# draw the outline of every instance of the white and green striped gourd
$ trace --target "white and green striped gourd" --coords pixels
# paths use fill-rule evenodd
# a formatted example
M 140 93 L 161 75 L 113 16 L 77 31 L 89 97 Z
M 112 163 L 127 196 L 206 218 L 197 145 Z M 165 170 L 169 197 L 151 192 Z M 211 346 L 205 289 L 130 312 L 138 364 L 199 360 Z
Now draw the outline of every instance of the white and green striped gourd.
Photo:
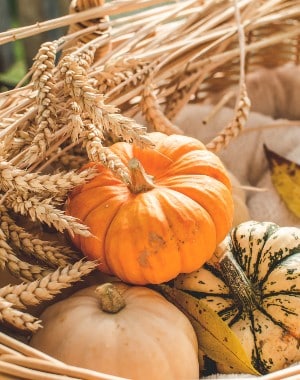
M 242 344 L 253 365 L 260 373 L 264 374 L 278 370 L 300 360 L 300 229 L 295 227 L 282 227 L 270 222 L 248 221 L 235 226 L 218 248 L 214 259 L 198 270 L 189 274 L 182 274 L 175 281 L 175 287 L 190 293 L 205 302 L 229 325 Z M 218 372 L 230 373 L 231 369 L 224 363 L 218 363 Z

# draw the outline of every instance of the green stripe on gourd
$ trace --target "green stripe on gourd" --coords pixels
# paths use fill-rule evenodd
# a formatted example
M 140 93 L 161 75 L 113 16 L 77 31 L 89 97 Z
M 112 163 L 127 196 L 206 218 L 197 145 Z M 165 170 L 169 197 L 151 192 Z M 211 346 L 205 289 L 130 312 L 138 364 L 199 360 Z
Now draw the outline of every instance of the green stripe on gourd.
M 235 227 L 219 246 L 215 257 L 196 272 L 181 275 L 174 281 L 174 286 L 190 293 L 206 302 L 231 328 L 239 338 L 251 360 L 254 367 L 263 374 L 281 369 L 292 363 L 300 360 L 300 233 L 300 229 L 293 227 L 280 227 L 274 223 L 249 221 Z M 224 363 L 218 363 L 218 370 L 224 372 L 230 372 L 230 368 Z
M 235 253 L 235 258 L 252 281 L 256 283 L 259 272 L 258 268 L 260 267 L 262 251 L 270 236 L 279 228 L 276 224 L 264 222 L 252 222 L 250 226 L 247 222 L 241 224 L 232 230 L 230 236 L 231 237 L 232 249 Z

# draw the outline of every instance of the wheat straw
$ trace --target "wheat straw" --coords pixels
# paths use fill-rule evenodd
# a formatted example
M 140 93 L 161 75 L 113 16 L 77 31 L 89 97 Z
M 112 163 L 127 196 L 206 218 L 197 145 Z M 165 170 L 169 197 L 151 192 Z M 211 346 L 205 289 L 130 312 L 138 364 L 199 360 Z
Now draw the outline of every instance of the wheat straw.
M 70 190 L 93 177 L 96 172 L 92 170 L 73 172 L 90 161 L 96 161 L 110 169 L 124 184 L 129 184 L 131 179 L 126 165 L 109 147 L 114 141 L 124 141 L 149 148 L 153 147 L 148 135 L 149 130 L 158 130 L 169 134 L 182 132 L 171 122 L 188 102 L 210 101 L 210 94 L 220 91 L 225 95 L 206 117 L 205 122 L 219 111 L 229 97 L 236 95 L 236 103 L 231 122 L 207 145 L 208 149 L 217 151 L 234 145 L 234 137 L 249 130 L 244 130 L 250 107 L 245 80 L 246 73 L 268 63 L 277 66 L 287 62 L 299 63 L 300 8 L 298 3 L 285 0 L 240 0 L 206 1 L 192 0 L 165 2 L 158 0 L 118 0 L 88 9 L 86 5 L 101 5 L 101 0 L 81 1 L 79 10 L 59 18 L 0 33 L 0 45 L 64 26 L 69 26 L 69 33 L 57 41 L 49 41 L 41 46 L 31 68 L 15 89 L 0 94 L 0 229 L 0 265 L 25 282 L 18 285 L 6 285 L 0 289 L 0 320 L 23 331 L 33 331 L 40 327 L 39 317 L 26 313 L 27 307 L 52 299 L 65 288 L 78 282 L 95 268 L 96 263 L 81 260 L 81 254 L 74 251 L 64 233 L 89 235 L 88 228 L 64 213 L 64 203 Z M 31 379 L 79 378 L 84 379 L 117 379 L 112 376 L 67 366 L 37 351 L 26 348 L 19 342 L 0 333 L 0 373 Z M 268 379 L 288 378 L 299 374 L 299 366 L 292 369 L 261 377 Z M 131 118 L 138 113 L 143 113 L 147 123 L 146 127 Z M 45 225 L 51 226 L 56 241 L 48 240 Z M 18 214 L 22 214 L 26 224 L 18 225 Z M 278 122 L 282 126 L 292 126 L 298 122 L 285 124 Z M 231 88 L 237 88 L 236 94 L 231 93 Z M 262 128 L 274 128 L 270 125 Z
M 220 133 L 220 134 L 209 143 L 207 145 L 208 150 L 218 151 L 224 147 L 226 147 L 232 138 L 237 136 L 244 127 L 247 121 L 250 110 L 250 100 L 248 96 L 245 81 L 245 40 L 244 31 L 243 27 L 241 23 L 240 14 L 237 3 L 237 0 L 235 0 L 235 17 L 237 24 L 237 32 L 239 41 L 240 51 L 240 67 L 239 86 L 239 90 L 236 102 L 235 109 L 235 114 L 233 119 Z
M 0 297 L 4 299 L 12 305 L 18 308 L 24 308 L 29 305 L 32 306 L 37 305 L 41 302 L 50 300 L 64 289 L 70 287 L 73 283 L 77 283 L 85 276 L 92 272 L 97 267 L 96 263 L 82 261 L 80 260 L 72 265 L 70 264 L 56 270 L 40 279 L 33 281 L 16 285 L 8 285 L 0 289 Z

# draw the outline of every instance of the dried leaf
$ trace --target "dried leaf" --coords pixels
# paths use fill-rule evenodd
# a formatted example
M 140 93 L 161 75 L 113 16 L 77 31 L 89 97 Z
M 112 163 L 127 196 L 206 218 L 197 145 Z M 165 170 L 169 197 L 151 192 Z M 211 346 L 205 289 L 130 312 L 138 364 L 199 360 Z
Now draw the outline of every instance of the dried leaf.
M 245 373 L 259 375 L 259 374 L 252 365 L 250 360 L 244 350 L 242 345 L 236 336 L 224 321 L 211 309 L 202 301 L 194 296 L 184 291 L 163 284 L 158 286 L 163 295 L 183 312 L 188 317 L 196 332 L 199 344 L 199 348 L 209 357 L 219 363 L 225 363 L 231 366 L 233 373 Z
M 288 209 L 296 216 L 300 219 L 300 165 L 281 156 L 273 151 L 269 149 L 264 144 L 264 149 L 265 153 L 270 169 L 272 182 L 277 192 L 285 204 Z

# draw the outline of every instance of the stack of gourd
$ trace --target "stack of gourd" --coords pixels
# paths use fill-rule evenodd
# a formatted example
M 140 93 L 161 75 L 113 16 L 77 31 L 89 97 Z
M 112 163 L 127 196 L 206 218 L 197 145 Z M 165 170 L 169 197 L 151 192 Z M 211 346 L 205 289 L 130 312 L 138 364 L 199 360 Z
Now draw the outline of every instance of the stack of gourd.
M 12 359 L 12 347 L 0 348 L 0 372 L 17 377 L 43 379 L 36 371 L 44 371 L 44 378 L 61 379 L 50 375 L 59 362 L 61 374 L 71 379 L 81 378 L 75 367 L 69 370 L 63 364 L 89 369 L 85 379 L 195 380 L 212 373 L 247 373 L 256 376 L 274 373 L 300 360 L 300 230 L 291 226 L 281 227 L 269 221 L 259 222 L 251 220 L 245 203 L 245 194 L 237 179 L 229 172 L 215 151 L 217 147 L 224 147 L 244 126 L 250 108 L 244 83 L 241 79 L 232 123 L 209 145 L 186 135 L 170 121 L 189 100 L 200 102 L 203 80 L 210 77 L 212 89 L 221 77 L 229 85 L 238 77 L 233 69 L 232 80 L 222 74 L 239 58 L 243 63 L 245 46 L 238 23 L 240 50 L 239 54 L 232 20 L 238 21 L 239 8 L 245 18 L 255 13 L 255 2 L 245 1 L 218 13 L 219 2 L 188 0 L 163 10 L 147 9 L 147 26 L 139 15 L 126 20 L 128 10 L 136 10 L 136 2 L 119 0 L 107 6 L 113 16 L 119 10 L 126 13 L 123 21 L 114 18 L 111 23 L 102 11 L 95 26 L 92 11 L 85 26 L 88 31 L 80 31 L 80 13 L 90 11 L 82 9 L 104 4 L 102 0 L 78 1 L 70 3 L 73 7 L 70 32 L 65 38 L 42 46 L 33 65 L 31 82 L 12 91 L 0 104 L 2 134 L 0 176 L 2 202 L 0 206 L 0 264 L 25 283 L 3 286 L 0 290 L 0 318 L 8 333 L 12 335 L 11 327 L 31 331 L 22 341 L 44 354 L 38 355 L 32 351 L 34 374 L 27 370 L 30 364 L 18 355 Z M 281 33 L 288 39 L 299 35 L 295 19 L 300 13 L 290 4 L 291 22 L 285 20 Z M 256 20 L 248 24 L 254 50 L 282 40 L 277 37 L 260 43 L 252 32 Z M 270 1 L 262 6 L 259 15 L 264 23 L 274 19 Z M 149 128 L 139 125 L 132 117 L 143 112 Z M 48 234 L 55 235 L 56 244 L 42 240 Z M 277 10 L 287 10 L 289 3 L 282 0 Z M 153 5 L 160 2 L 139 0 L 142 6 Z M 169 28 L 164 24 L 174 16 L 179 17 Z M 46 367 L 44 353 L 54 358 Z M 186 39 L 175 41 L 188 30 Z M 74 283 L 75 287 L 68 292 L 62 291 Z M 28 307 L 30 314 L 19 311 Z M 163 55 L 166 45 L 170 54 Z M 42 238 L 36 238 L 36 227 Z M 27 367 L 23 372 L 17 365 Z
M 48 308 L 41 317 L 44 327 L 32 337 L 32 345 L 68 363 L 138 380 L 148 374 L 150 379 L 198 379 L 207 346 L 201 342 L 201 333 L 196 335 L 193 329 L 193 322 L 183 302 L 177 309 L 176 292 L 174 306 L 155 291 L 141 285 L 160 284 L 174 280 L 170 286 L 182 290 L 210 308 L 229 325 L 240 341 L 253 367 L 262 374 L 279 370 L 300 359 L 299 343 L 300 281 L 300 230 L 293 227 L 280 227 L 270 222 L 245 221 L 231 229 L 234 206 L 229 176 L 220 160 L 199 141 L 190 137 L 152 133 L 151 137 L 156 149 L 141 149 L 122 142 L 114 144 L 111 148 L 130 169 L 130 184 L 126 185 L 115 177 L 110 170 L 97 163 L 89 163 L 99 172 L 95 178 L 72 192 L 66 206 L 67 213 L 80 219 L 91 229 L 92 237 L 72 236 L 73 242 L 89 258 L 98 261 L 100 271 L 118 277 L 115 282 L 87 288 Z M 231 373 L 236 370 L 225 362 L 219 362 L 216 367 L 219 372 Z M 237 213 L 239 203 L 235 203 Z
M 51 307 L 41 317 L 44 327 L 33 336 L 32 345 L 68 363 L 98 370 L 127 378 L 142 379 L 146 373 L 149 379 L 199 378 L 198 347 L 196 336 L 188 319 L 174 306 L 153 290 L 136 285 L 159 284 L 174 279 L 177 275 L 198 269 L 211 257 L 216 247 L 224 238 L 232 223 L 233 207 L 230 180 L 220 160 L 198 140 L 180 135 L 166 135 L 156 132 L 149 135 L 156 148 L 141 149 L 129 143 L 120 142 L 111 146 L 112 151 L 129 167 L 130 176 L 128 185 L 117 179 L 111 171 L 100 164 L 89 163 L 97 169 L 98 175 L 86 184 L 74 190 L 67 201 L 66 212 L 79 219 L 89 227 L 93 236 L 87 237 L 75 235 L 73 241 L 80 250 L 92 260 L 98 260 L 100 271 L 115 276 L 123 281 L 109 286 L 86 289 Z M 135 285 L 130 287 L 123 282 Z M 69 347 L 78 347 L 75 351 Z

